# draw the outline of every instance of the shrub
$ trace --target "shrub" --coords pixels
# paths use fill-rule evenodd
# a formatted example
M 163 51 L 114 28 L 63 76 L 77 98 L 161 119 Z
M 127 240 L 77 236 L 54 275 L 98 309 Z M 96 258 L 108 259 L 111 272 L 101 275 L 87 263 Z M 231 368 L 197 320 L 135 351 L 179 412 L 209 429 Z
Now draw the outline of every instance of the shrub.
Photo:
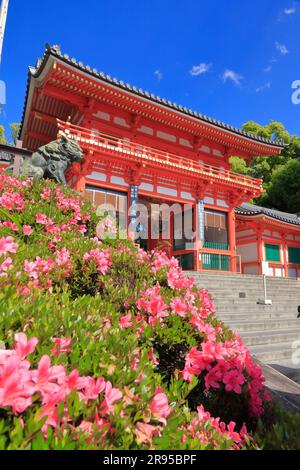
M 239 338 L 217 319 L 208 292 L 195 288 L 193 280 L 185 278 L 176 261 L 159 252 L 146 253 L 127 241 L 106 239 L 100 240 L 95 236 L 98 220 L 92 207 L 75 193 L 48 181 L 18 180 L 0 173 L 0 340 L 0 449 L 229 449 L 256 448 L 264 442 L 252 437 L 259 419 L 263 422 L 269 399 L 264 389 L 262 373 Z

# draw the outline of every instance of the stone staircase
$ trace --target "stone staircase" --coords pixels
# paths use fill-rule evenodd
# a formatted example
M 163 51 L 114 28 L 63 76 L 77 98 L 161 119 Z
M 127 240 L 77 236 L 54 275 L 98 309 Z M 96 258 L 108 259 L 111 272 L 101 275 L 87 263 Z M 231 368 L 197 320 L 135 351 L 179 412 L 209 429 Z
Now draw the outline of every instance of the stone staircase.
M 201 288 L 208 289 L 215 303 L 217 316 L 226 324 L 240 335 L 252 353 L 260 360 L 266 363 L 292 365 L 292 355 L 295 350 L 292 346 L 294 341 L 300 341 L 300 319 L 297 319 L 297 308 L 300 303 L 300 280 L 267 277 L 267 299 L 272 299 L 272 305 L 260 305 L 256 302 L 264 299 L 263 277 L 259 276 L 224 274 L 217 274 L 188 272 L 188 275 L 195 278 L 197 285 Z

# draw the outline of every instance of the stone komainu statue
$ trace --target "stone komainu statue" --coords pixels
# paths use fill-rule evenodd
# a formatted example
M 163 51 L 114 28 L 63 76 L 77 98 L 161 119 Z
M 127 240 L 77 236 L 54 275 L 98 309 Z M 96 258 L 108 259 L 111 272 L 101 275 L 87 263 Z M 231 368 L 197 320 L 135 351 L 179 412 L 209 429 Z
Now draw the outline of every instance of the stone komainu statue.
M 79 145 L 74 141 L 70 140 L 63 135 L 61 138 L 46 145 L 41 147 L 30 157 L 21 157 L 19 176 L 31 177 L 39 179 L 46 178 L 53 179 L 59 183 L 66 185 L 65 173 L 69 166 L 74 162 L 81 162 L 83 159 L 83 153 Z M 5 170 L 11 173 L 13 171 L 14 163 L 13 163 Z

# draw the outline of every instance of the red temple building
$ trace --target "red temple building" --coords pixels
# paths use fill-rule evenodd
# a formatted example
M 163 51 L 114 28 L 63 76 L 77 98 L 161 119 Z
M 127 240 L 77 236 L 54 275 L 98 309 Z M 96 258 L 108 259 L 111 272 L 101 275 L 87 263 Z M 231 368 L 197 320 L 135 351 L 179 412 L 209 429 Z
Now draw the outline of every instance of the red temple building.
M 148 251 L 162 245 L 171 254 L 179 259 L 183 268 L 201 271 L 241 272 L 259 274 L 265 272 L 267 259 L 263 252 L 265 247 L 268 256 L 277 256 L 268 267 L 269 273 L 298 276 L 300 267 L 297 250 L 300 246 L 300 223 L 283 220 L 279 212 L 265 210 L 249 205 L 243 205 L 263 192 L 262 181 L 232 172 L 229 160 L 231 156 L 238 156 L 248 161 L 257 156 L 279 155 L 285 144 L 261 138 L 197 113 L 99 72 L 61 53 L 60 48 L 47 46 L 43 57 L 34 68 L 30 68 L 20 137 L 24 148 L 33 151 L 55 139 L 59 133 L 77 141 L 85 154 L 84 163 L 73 164 L 67 175 L 67 180 L 71 187 L 86 195 L 96 205 L 108 203 L 115 207 L 120 227 L 129 232 L 130 221 L 136 217 L 136 213 L 128 213 L 128 207 L 136 207 L 136 203 L 173 205 L 178 204 L 191 212 L 195 234 L 193 238 L 176 236 L 175 221 L 177 214 L 173 212 L 169 224 L 169 240 L 161 240 L 161 224 L 151 228 L 151 220 L 148 226 L 149 234 L 156 230 L 159 239 L 148 237 L 140 243 Z M 271 245 L 280 247 L 280 261 L 275 250 Z
M 290 214 L 246 203 L 241 206 L 236 208 L 236 216 L 237 220 L 236 227 L 237 253 L 241 256 L 242 270 L 244 274 L 265 275 L 270 276 L 300 278 L 300 214 Z

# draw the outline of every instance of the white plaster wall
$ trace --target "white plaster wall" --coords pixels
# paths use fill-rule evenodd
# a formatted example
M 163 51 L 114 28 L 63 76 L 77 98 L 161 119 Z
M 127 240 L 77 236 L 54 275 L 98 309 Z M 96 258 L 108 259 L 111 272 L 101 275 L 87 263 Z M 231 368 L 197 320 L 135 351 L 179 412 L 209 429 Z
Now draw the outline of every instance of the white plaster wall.
M 205 197 L 204 199 L 204 203 L 213 205 L 214 203 L 214 199 L 210 197 Z
M 154 188 L 153 184 L 147 183 L 141 183 L 139 187 L 142 190 L 149 191 L 153 191 L 154 189 Z
M 258 255 L 257 244 L 255 243 L 251 243 L 249 244 L 238 245 L 237 248 L 237 254 L 241 256 L 242 262 L 243 263 L 257 261 L 258 259 Z
M 114 116 L 114 122 L 118 125 L 129 128 L 131 126 L 129 126 L 124 118 L 116 116 L 115 118 Z
M 128 183 L 125 182 L 124 178 L 116 176 L 112 176 L 111 179 L 111 183 L 114 184 L 120 185 L 122 186 L 126 186 L 127 188 L 128 184 Z
M 142 125 L 141 127 L 137 129 L 137 130 L 141 132 L 149 135 L 153 135 L 154 132 L 153 129 L 147 126 Z
M 173 189 L 161 186 L 158 186 L 157 188 L 157 192 L 161 194 L 172 196 L 177 196 L 177 191 Z
M 187 147 L 192 148 L 192 146 L 190 142 L 187 139 L 181 138 L 179 140 L 180 145 Z
M 106 113 L 102 111 L 98 111 L 98 112 L 93 114 L 93 116 L 97 117 L 104 120 L 109 121 L 110 119 L 110 114 Z
M 158 137 L 165 140 L 172 142 L 176 142 L 176 136 L 161 131 L 157 131 L 157 137 Z
M 221 199 L 217 199 L 217 206 L 222 207 L 228 208 L 229 207 L 226 201 L 225 201 Z
M 93 180 L 101 181 L 105 182 L 107 179 L 107 178 L 106 174 L 98 172 L 94 172 L 87 176 L 87 178 L 95 179 Z
M 245 266 L 243 272 L 244 274 L 257 275 L 259 274 L 258 267 L 259 266 Z
M 191 194 L 192 193 L 185 192 L 181 192 L 181 198 L 190 200 L 194 200 L 194 199 Z

